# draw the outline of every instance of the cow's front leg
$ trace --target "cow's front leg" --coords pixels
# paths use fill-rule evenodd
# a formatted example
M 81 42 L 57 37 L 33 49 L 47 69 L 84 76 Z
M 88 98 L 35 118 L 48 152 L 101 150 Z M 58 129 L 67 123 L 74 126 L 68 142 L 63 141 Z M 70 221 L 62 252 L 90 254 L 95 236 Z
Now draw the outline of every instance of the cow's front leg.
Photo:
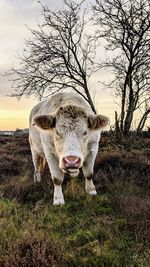
M 48 165 L 50 170 L 52 179 L 54 186 L 54 190 L 53 205 L 61 205 L 65 203 L 63 194 L 62 189 L 62 183 L 64 179 L 64 175 L 62 171 L 60 170 L 58 162 L 54 155 L 48 155 L 47 158 Z
M 90 176 L 86 177 L 85 178 L 85 189 L 88 194 L 92 195 L 96 195 L 97 193 L 96 188 L 95 190 L 95 185 L 94 185 L 92 177 L 94 175 L 91 174 Z
M 57 178 L 53 177 L 52 178 L 54 186 L 54 194 L 53 205 L 61 205 L 65 204 L 64 198 L 62 190 L 62 181 Z
M 94 164 L 97 152 L 98 151 L 94 151 L 93 153 L 91 152 L 86 159 L 83 165 L 82 169 L 85 179 L 85 189 L 88 194 L 92 195 L 96 195 L 97 193 L 96 188 L 95 190 L 95 186 L 93 182 L 93 172 Z

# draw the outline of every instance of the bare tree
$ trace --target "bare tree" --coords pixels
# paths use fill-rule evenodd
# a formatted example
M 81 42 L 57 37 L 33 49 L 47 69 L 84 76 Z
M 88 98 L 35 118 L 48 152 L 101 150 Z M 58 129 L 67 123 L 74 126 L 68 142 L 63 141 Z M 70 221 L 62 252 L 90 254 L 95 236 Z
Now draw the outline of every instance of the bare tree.
M 116 93 L 120 100 L 120 105 L 121 107 L 119 119 L 119 129 L 126 134 L 129 132 L 133 119 L 134 111 L 143 106 L 145 101 L 150 101 L 150 24 L 150 0 L 97 0 L 94 8 L 96 16 L 96 22 L 99 26 L 98 37 L 106 39 L 106 50 L 112 52 L 112 56 L 100 66 L 104 68 L 111 68 L 115 75 L 115 77 L 111 84 L 116 89 Z
M 13 68 L 12 74 L 15 74 L 14 83 L 13 87 L 15 88 L 17 97 L 21 97 L 23 95 L 29 96 L 33 94 L 37 96 L 41 99 L 62 90 L 70 88 L 74 90 L 82 96 L 90 105 L 93 111 L 96 112 L 90 93 L 88 86 L 88 79 L 97 66 L 94 64 L 95 48 L 95 41 L 92 35 L 88 35 L 88 22 L 86 10 L 81 8 L 83 1 L 78 4 L 69 0 L 64 2 L 65 4 L 65 8 L 54 12 L 50 10 L 47 6 L 42 6 L 43 10 L 44 23 L 38 26 L 38 30 L 29 29 L 32 34 L 31 40 L 26 41 L 26 48 L 24 51 L 23 56 L 19 58 L 20 68 Z
M 148 102 L 147 100 L 145 103 L 145 110 L 140 120 L 137 128 L 137 132 L 141 132 L 143 129 L 150 113 L 150 101 Z

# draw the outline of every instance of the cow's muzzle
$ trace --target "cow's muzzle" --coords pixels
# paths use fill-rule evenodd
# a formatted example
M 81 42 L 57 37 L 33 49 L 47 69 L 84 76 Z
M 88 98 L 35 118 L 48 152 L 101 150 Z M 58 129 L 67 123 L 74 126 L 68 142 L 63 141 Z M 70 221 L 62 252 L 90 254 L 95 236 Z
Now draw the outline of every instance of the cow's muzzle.
M 73 156 L 68 156 L 63 158 L 63 162 L 65 169 L 79 169 L 81 166 L 81 159 L 79 157 Z
M 79 170 L 82 166 L 82 160 L 81 158 L 76 156 L 71 155 L 69 156 L 65 156 L 62 158 L 60 167 L 64 173 L 68 173 L 70 176 L 74 177 L 78 176 L 79 172 Z
M 79 168 L 81 167 L 81 159 L 79 157 L 75 156 L 68 156 L 64 157 L 62 161 L 63 161 L 63 168 L 62 168 L 65 173 L 69 173 L 72 176 L 77 176 L 79 172 Z

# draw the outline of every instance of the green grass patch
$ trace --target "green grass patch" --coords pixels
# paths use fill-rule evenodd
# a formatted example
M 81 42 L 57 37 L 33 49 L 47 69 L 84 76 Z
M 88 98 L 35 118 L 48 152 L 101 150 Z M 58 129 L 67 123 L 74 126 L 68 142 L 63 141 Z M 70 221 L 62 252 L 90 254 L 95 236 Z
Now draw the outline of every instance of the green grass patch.
M 34 199 L 33 203 L 20 203 L 15 200 L 2 199 L 0 202 L 1 220 L 1 230 L 0 249 L 2 257 L 0 263 L 4 266 L 19 266 L 20 262 L 20 266 L 24 266 L 34 259 L 33 264 L 28 266 L 39 266 L 40 262 L 46 266 L 51 266 L 47 264 L 54 264 L 54 266 L 142 266 L 146 266 L 149 259 L 143 255 L 148 255 L 149 251 L 147 247 L 142 251 L 143 257 L 141 257 L 141 244 L 138 242 L 135 229 L 128 227 L 128 218 L 122 215 L 114 205 L 112 197 L 116 199 L 119 191 L 119 184 L 110 187 L 107 193 L 100 194 L 94 197 L 87 196 L 84 190 L 82 182 L 77 181 L 73 181 L 72 192 L 66 185 L 65 192 L 66 205 L 58 207 L 53 206 L 45 200 L 40 200 L 37 193 L 37 203 Z M 120 184 L 120 190 L 123 190 L 125 197 L 129 192 L 127 189 L 130 184 L 126 184 L 123 188 Z M 132 189 L 132 195 L 137 194 L 138 190 Z M 14 259 L 12 255 L 15 248 Z M 49 259 L 47 253 L 51 253 Z M 75 194 L 77 189 L 79 194 Z M 38 251 L 36 253 L 36 245 Z M 23 259 L 21 264 L 21 257 Z

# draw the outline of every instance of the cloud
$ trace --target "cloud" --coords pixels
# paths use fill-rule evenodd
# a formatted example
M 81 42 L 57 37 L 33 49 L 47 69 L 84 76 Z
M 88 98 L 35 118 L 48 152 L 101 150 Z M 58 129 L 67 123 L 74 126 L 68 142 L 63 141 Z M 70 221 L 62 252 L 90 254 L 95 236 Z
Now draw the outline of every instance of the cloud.
M 18 64 L 16 59 L 17 53 L 22 54 L 23 49 L 25 46 L 24 41 L 29 38 L 30 34 L 29 30 L 28 30 L 26 25 L 32 28 L 36 28 L 37 26 L 42 20 L 41 10 L 42 10 L 41 6 L 37 0 L 0 0 L 0 38 L 1 42 L 0 59 L 1 57 L 0 64 L 0 93 L 5 95 L 8 87 L 8 91 L 10 91 L 10 82 L 8 81 L 8 77 L 1 76 L 7 71 L 12 68 L 12 66 Z M 42 3 L 45 4 L 50 4 L 50 8 L 54 9 L 62 4 L 62 0 L 43 0 Z
M 35 26 L 37 18 L 40 17 L 40 6 L 32 2 L 34 2 L 35 1 L 30 1 L 30 5 L 29 6 L 29 1 L 26 1 L 28 4 L 25 5 L 22 0 L 17 1 L 13 0 L 9 1 L 10 0 L 1 0 L 0 5 L 0 35 L 2 50 L 3 51 L 2 56 L 2 63 L 8 62 L 8 56 L 12 58 L 13 57 L 12 53 L 23 45 L 24 41 L 24 39 L 28 35 L 27 31 L 26 24 L 33 26 Z M 15 3 L 17 2 L 18 4 Z

